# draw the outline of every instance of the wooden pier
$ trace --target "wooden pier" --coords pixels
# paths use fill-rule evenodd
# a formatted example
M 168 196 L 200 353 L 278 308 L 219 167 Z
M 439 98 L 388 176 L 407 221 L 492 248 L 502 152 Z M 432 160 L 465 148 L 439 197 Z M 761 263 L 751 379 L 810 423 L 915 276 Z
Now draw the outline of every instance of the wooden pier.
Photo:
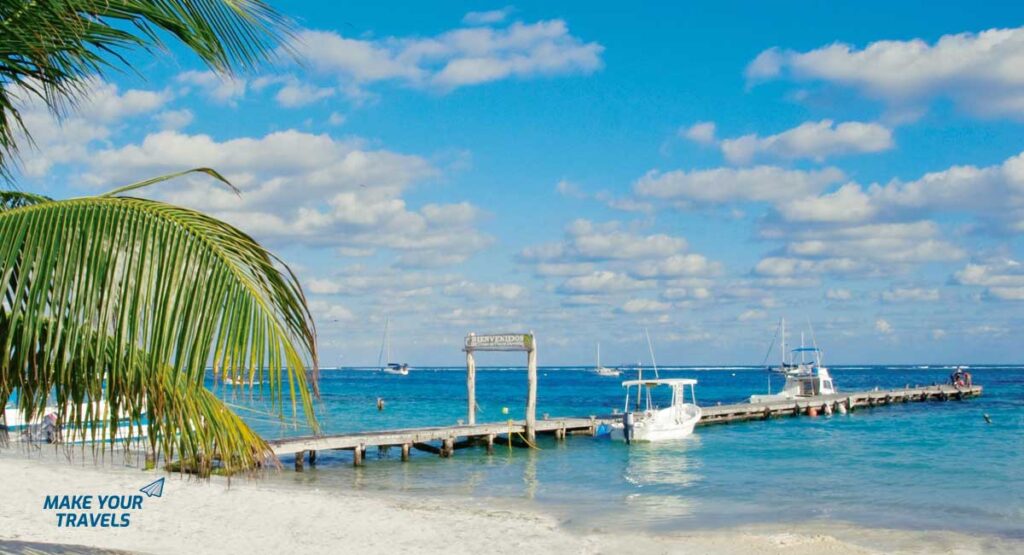
M 412 448 L 449 457 L 458 449 L 481 445 L 491 452 L 495 444 L 530 447 L 530 426 L 526 420 L 493 423 L 414 428 L 301 437 L 272 440 L 268 442 L 276 455 L 295 455 L 295 468 L 302 471 L 307 455 L 310 464 L 315 464 L 317 450 L 351 450 L 355 466 L 362 464 L 367 448 L 388 449 L 393 447 L 401 449 L 401 461 L 408 461 Z M 950 384 L 896 389 L 880 389 L 760 403 L 742 403 L 702 407 L 703 415 L 697 426 L 767 419 L 775 417 L 835 413 L 898 403 L 932 401 L 960 400 L 981 395 L 982 386 L 956 388 Z M 621 415 L 595 415 L 582 417 L 558 417 L 543 419 L 532 423 L 532 430 L 537 434 L 550 434 L 560 441 L 573 434 L 595 435 L 600 425 L 621 421 Z

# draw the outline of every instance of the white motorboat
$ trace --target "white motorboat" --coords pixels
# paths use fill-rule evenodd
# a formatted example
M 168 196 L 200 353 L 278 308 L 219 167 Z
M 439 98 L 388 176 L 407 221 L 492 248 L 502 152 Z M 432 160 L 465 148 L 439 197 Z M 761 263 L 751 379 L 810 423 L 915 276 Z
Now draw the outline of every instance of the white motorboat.
M 702 410 L 696 403 L 694 387 L 698 381 L 693 379 L 676 378 L 645 380 L 641 379 L 624 381 L 622 385 L 626 388 L 626 397 L 623 422 L 611 424 L 611 438 L 629 443 L 635 441 L 650 442 L 681 439 L 692 434 L 695 426 L 702 416 Z M 669 405 L 660 409 L 653 400 L 652 389 L 657 387 L 667 387 L 671 391 Z M 686 386 L 690 387 L 691 402 L 686 401 L 685 391 Z M 632 390 L 637 387 L 635 397 Z
M 781 323 L 782 359 L 778 367 L 769 368 L 768 394 L 758 394 L 750 396 L 750 402 L 755 403 L 769 402 L 833 394 L 837 392 L 829 371 L 822 363 L 822 350 L 815 346 L 810 347 L 804 346 L 803 336 L 801 333 L 801 347 L 786 352 L 786 342 L 785 319 Z M 774 394 L 771 390 L 771 374 L 781 374 L 785 379 L 782 389 Z
M 600 343 L 597 343 L 597 358 L 596 365 L 593 372 L 599 376 L 606 377 L 619 377 L 622 371 L 618 369 L 605 367 L 601 365 L 600 354 Z
M 381 372 L 388 374 L 405 376 L 409 374 L 409 368 L 408 364 L 402 363 L 392 363 L 390 360 L 390 344 L 389 327 L 390 319 L 386 319 L 382 344 L 378 360 L 378 366 Z

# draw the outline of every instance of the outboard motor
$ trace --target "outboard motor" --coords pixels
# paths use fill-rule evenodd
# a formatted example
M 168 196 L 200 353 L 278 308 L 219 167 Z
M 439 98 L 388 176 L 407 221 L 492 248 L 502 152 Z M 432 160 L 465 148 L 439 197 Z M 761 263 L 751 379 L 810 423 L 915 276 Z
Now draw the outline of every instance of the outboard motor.
M 634 415 L 632 412 L 628 411 L 623 414 L 623 431 L 625 442 L 630 445 L 632 439 L 634 427 Z

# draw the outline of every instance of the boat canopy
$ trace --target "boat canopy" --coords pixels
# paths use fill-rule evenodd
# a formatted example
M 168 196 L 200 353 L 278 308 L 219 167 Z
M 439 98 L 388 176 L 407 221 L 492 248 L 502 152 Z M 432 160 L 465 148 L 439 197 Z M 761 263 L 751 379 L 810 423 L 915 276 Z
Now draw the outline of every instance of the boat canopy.
M 697 379 L 677 378 L 673 379 L 636 380 L 630 380 L 622 382 L 622 387 L 627 387 L 644 385 L 650 387 L 661 385 L 697 385 Z

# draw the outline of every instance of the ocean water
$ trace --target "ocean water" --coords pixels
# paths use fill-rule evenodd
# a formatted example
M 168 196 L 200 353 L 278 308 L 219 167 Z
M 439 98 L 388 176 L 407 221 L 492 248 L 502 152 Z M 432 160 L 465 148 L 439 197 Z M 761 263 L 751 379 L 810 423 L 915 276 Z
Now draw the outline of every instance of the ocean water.
M 568 526 L 582 529 L 628 527 L 661 531 L 822 520 L 899 529 L 948 529 L 1024 539 L 1024 366 L 971 366 L 974 382 L 985 387 L 983 397 L 962 401 L 899 404 L 826 417 L 785 418 L 697 428 L 695 435 L 682 441 L 630 446 L 588 436 L 572 436 L 564 443 L 540 437 L 537 450 L 498 448 L 491 457 L 482 449 L 459 450 L 450 460 L 415 452 L 413 463 L 401 464 L 397 448 L 383 454 L 370 450 L 364 467 L 353 468 L 349 452 L 320 452 L 317 465 L 300 474 L 288 470 L 271 478 L 326 490 L 341 489 L 437 497 L 470 495 L 482 503 L 495 498 L 537 504 L 561 517 Z M 325 433 L 457 423 L 465 414 L 465 368 L 416 368 L 406 378 L 360 369 L 325 370 L 321 376 L 320 418 Z M 539 368 L 538 416 L 607 414 L 624 403 L 620 379 L 599 377 L 581 368 Z M 737 402 L 767 389 L 767 373 L 758 367 L 700 368 L 661 368 L 661 376 L 698 378 L 698 405 Z M 477 375 L 478 423 L 522 417 L 527 386 L 524 368 L 480 368 Z M 943 383 L 951 370 L 947 367 L 832 366 L 836 386 L 846 391 Z M 260 432 L 271 438 L 307 433 L 270 417 L 258 397 L 220 390 Z M 386 401 L 383 412 L 375 408 L 378 396 Z

